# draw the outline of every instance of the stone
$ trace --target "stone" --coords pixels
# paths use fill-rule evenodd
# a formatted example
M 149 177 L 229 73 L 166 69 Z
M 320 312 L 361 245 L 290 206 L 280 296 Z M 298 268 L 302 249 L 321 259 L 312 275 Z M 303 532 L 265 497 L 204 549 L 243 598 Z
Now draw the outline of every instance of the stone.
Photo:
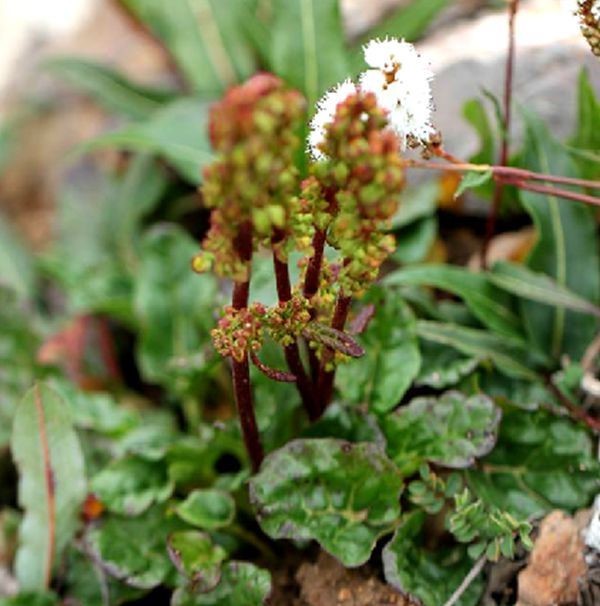
M 579 579 L 584 578 L 587 573 L 587 568 L 584 557 L 584 548 L 580 526 L 577 521 L 562 511 L 553 511 L 542 521 L 539 534 L 532 551 L 528 566 L 518 574 L 518 605 L 523 606 L 558 606 L 577 603 L 579 591 Z

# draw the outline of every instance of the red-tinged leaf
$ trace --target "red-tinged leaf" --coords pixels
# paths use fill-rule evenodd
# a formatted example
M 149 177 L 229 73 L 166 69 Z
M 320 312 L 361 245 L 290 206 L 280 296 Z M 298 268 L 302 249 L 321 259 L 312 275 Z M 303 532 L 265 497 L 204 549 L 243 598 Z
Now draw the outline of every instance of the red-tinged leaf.
M 309 340 L 313 340 L 326 346 L 333 350 L 357 359 L 365 354 L 364 350 L 351 335 L 322 324 L 314 322 L 304 329 L 303 335 Z

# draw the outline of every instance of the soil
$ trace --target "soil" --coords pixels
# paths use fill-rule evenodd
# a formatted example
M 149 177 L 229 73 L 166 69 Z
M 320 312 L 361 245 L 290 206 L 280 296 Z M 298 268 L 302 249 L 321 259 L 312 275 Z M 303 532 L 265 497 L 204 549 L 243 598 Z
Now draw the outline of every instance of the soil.
M 274 590 L 268 602 L 269 606 L 415 606 L 416 604 L 407 599 L 381 580 L 376 572 L 367 565 L 356 569 L 345 569 L 336 559 L 321 551 L 315 562 L 305 562 L 301 563 L 292 561 L 284 568 L 274 573 Z

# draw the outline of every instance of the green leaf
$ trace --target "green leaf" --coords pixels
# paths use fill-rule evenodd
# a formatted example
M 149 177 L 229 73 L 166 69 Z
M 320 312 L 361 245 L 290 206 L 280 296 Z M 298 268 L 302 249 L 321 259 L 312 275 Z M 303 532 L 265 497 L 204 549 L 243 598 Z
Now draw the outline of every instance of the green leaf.
M 488 454 L 494 446 L 501 413 L 490 398 L 484 395 L 467 396 L 457 391 L 449 391 L 438 397 L 422 397 L 414 399 L 406 406 L 400 408 L 383 420 L 382 427 L 387 440 L 387 452 L 405 476 L 413 473 L 425 462 L 431 462 L 448 468 L 464 468 L 472 466 L 476 459 Z
M 495 134 L 490 122 L 487 112 L 481 100 L 477 99 L 470 99 L 463 105 L 463 115 L 466 119 L 476 131 L 480 140 L 480 150 L 470 158 L 470 161 L 477 164 L 494 164 L 497 156 L 495 141 Z
M 358 338 L 365 350 L 365 355 L 361 358 L 340 366 L 336 375 L 336 383 L 343 400 L 352 403 L 367 403 L 372 411 L 379 413 L 387 412 L 398 404 L 419 371 L 421 360 L 415 332 L 415 320 L 409 307 L 400 298 L 376 289 L 365 299 L 365 303 L 375 303 L 376 313 L 364 334 Z
M 161 462 L 149 461 L 138 457 L 132 456 L 123 459 L 114 461 L 93 478 L 91 484 L 91 490 L 102 503 L 112 512 L 128 516 L 138 515 L 147 510 L 152 504 L 165 502 L 172 494 L 174 487 L 167 474 L 167 469 Z
M 472 561 L 467 557 L 464 548 L 446 549 L 442 547 L 433 552 L 427 551 L 419 545 L 419 538 L 425 518 L 424 512 L 415 512 L 405 519 L 383 551 L 383 558 L 385 577 L 388 583 L 405 595 L 416 596 L 426 606 L 439 606 L 445 603 L 459 586 L 472 567 Z M 460 606 L 474 606 L 478 603 L 485 586 L 480 574 L 463 594 L 456 604 Z
M 572 146 L 580 150 L 594 152 L 600 150 L 600 133 L 597 126 L 600 122 L 600 102 L 597 98 L 594 88 L 590 82 L 587 70 L 582 69 L 579 76 L 578 89 L 578 121 L 576 131 L 570 142 Z M 586 158 L 578 157 L 578 163 L 582 178 L 593 180 L 600 178 L 600 158 Z
M 479 365 L 480 361 L 477 357 L 464 357 L 456 349 L 436 343 L 431 342 L 425 339 L 420 339 L 420 345 L 422 364 L 419 374 L 415 380 L 415 385 L 432 387 L 436 389 L 441 389 L 454 385 L 463 378 L 467 376 Z
M 401 229 L 396 235 L 397 244 L 396 249 L 392 255 L 392 259 L 398 263 L 403 264 L 420 263 L 426 258 L 434 243 L 438 232 L 438 222 L 437 218 L 432 216 L 419 220 L 412 224 Z
M 569 290 L 544 274 L 533 271 L 522 265 L 502 261 L 494 264 L 492 271 L 488 274 L 490 281 L 500 288 L 522 298 L 553 306 L 561 307 L 595 316 L 600 318 L 600 308 Z
M 0 606 L 58 606 L 59 604 L 58 597 L 52 593 L 42 593 L 22 592 L 14 596 L 4 598 L 0 597 Z
M 224 566 L 221 580 L 215 589 L 207 593 L 196 593 L 187 588 L 179 588 L 172 597 L 171 606 L 263 606 L 271 592 L 271 578 L 269 572 L 249 563 L 231 561 Z
M 402 489 L 402 477 L 380 447 L 370 443 L 355 444 L 335 439 L 308 439 L 293 441 L 266 457 L 259 473 L 250 480 L 250 494 L 260 526 L 271 538 L 314 539 L 327 551 L 336 557 L 346 566 L 359 566 L 368 560 L 377 540 L 391 530 L 400 513 L 399 496 Z
M 173 166 L 185 180 L 195 185 L 200 184 L 202 167 L 211 161 L 212 157 L 207 134 L 207 107 L 205 102 L 195 98 L 182 98 L 165 105 L 143 122 L 128 125 L 116 131 L 102 135 L 83 145 L 82 149 L 86 151 L 108 147 L 116 147 L 135 152 L 145 152 L 155 154 Z
M 109 201 L 107 212 L 107 245 L 119 262 L 128 269 L 130 274 L 134 274 L 140 264 L 140 240 L 142 228 L 142 220 L 152 212 L 159 203 L 167 187 L 167 177 L 166 172 L 150 155 L 140 154 L 133 157 L 122 179 L 116 185 Z
M 78 512 L 86 494 L 86 485 L 83 456 L 79 442 L 72 425 L 68 405 L 52 390 L 43 383 L 34 386 L 26 395 L 17 408 L 14 418 L 11 449 L 19 474 L 19 502 L 25 513 L 19 532 L 19 548 L 16 556 L 15 569 L 20 586 L 24 590 L 43 590 L 49 586 L 53 570 L 63 550 L 72 538 L 78 526 Z
M 221 577 L 221 565 L 227 554 L 222 547 L 215 545 L 208 534 L 191 530 L 172 533 L 168 538 L 168 552 L 172 562 L 180 573 L 187 578 L 189 582 L 195 590 L 203 592 L 212 590 L 218 584 Z
M 213 530 L 225 527 L 232 523 L 235 516 L 235 503 L 232 497 L 227 493 L 221 490 L 211 489 L 199 489 L 191 492 L 184 501 L 177 505 L 175 511 L 180 518 L 191 525 L 207 530 Z
M 485 274 L 472 272 L 465 268 L 455 266 L 436 264 L 425 264 L 417 266 L 404 268 L 394 271 L 385 278 L 383 282 L 385 286 L 425 285 L 445 290 L 461 297 L 476 317 L 485 325 L 502 335 L 521 338 L 521 326 L 519 318 L 513 311 L 511 297 L 500 289 L 490 283 Z
M 164 44 L 171 53 L 187 82 L 195 92 L 217 94 L 225 90 L 228 86 L 245 79 L 252 74 L 255 68 L 255 62 L 247 41 L 241 33 L 243 29 L 243 2 L 230 2 L 224 3 L 217 0 L 172 0 L 168 3 L 158 0 L 118 0 L 124 7 L 151 30 Z
M 419 320 L 417 324 L 417 332 L 419 336 L 432 342 L 449 346 L 466 355 L 475 357 L 481 360 L 489 360 L 502 372 L 511 377 L 538 380 L 538 375 L 531 369 L 527 353 L 520 344 L 513 341 L 485 331 L 447 323 Z
M 534 271 L 547 274 L 557 282 L 560 287 L 568 289 L 594 304 L 600 303 L 600 270 L 599 241 L 593 211 L 581 203 L 559 199 L 554 196 L 520 191 L 522 202 L 534 221 L 538 238 L 527 260 L 527 265 Z M 598 329 L 598 319 L 568 311 L 563 308 L 550 308 L 546 305 L 530 301 L 522 301 L 521 306 L 527 332 L 533 344 L 557 359 L 564 353 L 578 360 Z M 576 177 L 576 171 L 570 159 L 560 144 L 552 138 L 542 123 L 530 113 L 524 113 L 527 130 L 523 159 L 525 168 L 543 173 Z
M 459 185 L 453 197 L 457 198 L 469 189 L 475 189 L 484 185 L 492 180 L 493 174 L 491 169 L 484 172 L 478 171 L 472 171 L 468 172 L 463 176 Z
M 271 5 L 273 16 L 271 27 L 270 69 L 292 86 L 305 93 L 310 109 L 324 91 L 350 75 L 347 61 L 338 0 L 272 0 Z
M 198 275 L 191 271 L 190 260 L 199 248 L 192 238 L 180 228 L 174 225 L 158 225 L 146 233 L 141 243 L 141 263 L 134 289 L 134 304 L 139 324 L 139 335 L 137 356 L 141 371 L 146 380 L 169 385 L 177 394 L 186 395 L 192 392 L 195 385 L 205 371 L 209 332 L 214 322 L 212 313 L 215 307 L 216 281 L 212 275 Z
M 432 180 L 414 188 L 410 188 L 402 194 L 402 200 L 397 213 L 392 219 L 391 223 L 392 229 L 400 229 L 414 223 L 419 220 L 431 217 L 435 214 L 437 207 L 437 202 L 439 195 L 439 185 L 438 181 Z
M 545 410 L 528 411 L 512 408 L 505 410 L 496 447 L 489 456 L 482 460 L 478 470 L 467 472 L 468 482 L 474 493 L 487 503 L 524 518 L 538 517 L 555 508 L 573 510 L 587 506 L 600 487 L 600 465 L 594 456 L 592 441 L 586 429 L 565 418 L 557 418 Z
M 60 57 L 49 60 L 45 65 L 51 72 L 63 78 L 86 93 L 110 111 L 119 113 L 129 118 L 136 120 L 146 119 L 166 102 L 173 100 L 175 93 L 170 91 L 143 86 L 133 82 L 117 71 L 96 62 L 83 59 L 66 57 Z
M 166 516 L 163 508 L 155 507 L 136 517 L 128 518 L 112 516 L 104 519 L 100 525 L 88 528 L 85 538 L 86 545 L 95 560 L 114 578 L 132 587 L 143 589 L 150 589 L 159 585 L 174 571 L 167 553 L 167 535 L 182 529 L 182 524 L 175 518 Z
M 33 256 L 4 219 L 0 215 L 0 286 L 9 288 L 14 291 L 19 302 L 31 301 L 34 296 L 36 279 Z

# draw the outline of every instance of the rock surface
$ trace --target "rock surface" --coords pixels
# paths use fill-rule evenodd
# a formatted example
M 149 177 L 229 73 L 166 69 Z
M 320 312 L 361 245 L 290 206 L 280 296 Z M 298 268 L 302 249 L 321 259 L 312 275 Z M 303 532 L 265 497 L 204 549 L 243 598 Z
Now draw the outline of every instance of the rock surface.
M 579 593 L 579 580 L 585 578 L 588 569 L 584 557 L 584 545 L 581 535 L 582 524 L 561 511 L 554 511 L 542 521 L 539 536 L 536 541 L 527 566 L 518 576 L 518 606 L 556 606 L 576 604 Z

